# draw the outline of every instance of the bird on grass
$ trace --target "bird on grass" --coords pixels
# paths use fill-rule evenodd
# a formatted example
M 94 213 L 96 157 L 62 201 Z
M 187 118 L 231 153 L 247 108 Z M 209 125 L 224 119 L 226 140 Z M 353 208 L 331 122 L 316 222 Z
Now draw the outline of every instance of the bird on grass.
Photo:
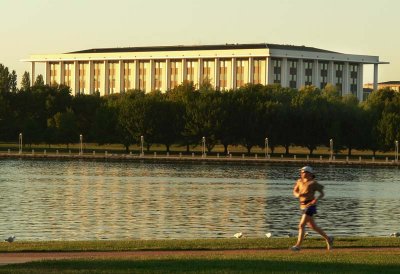
M 268 232 L 270 233 L 266 233 L 265 235 L 267 238 L 271 238 L 272 237 L 272 233 Z
M 16 237 L 13 235 L 5 239 L 5 241 L 10 243 L 14 242 Z
M 390 235 L 392 237 L 400 237 L 400 232 L 395 232 Z
M 239 238 L 241 238 L 243 235 L 243 233 L 241 232 L 234 234 L 234 237 Z

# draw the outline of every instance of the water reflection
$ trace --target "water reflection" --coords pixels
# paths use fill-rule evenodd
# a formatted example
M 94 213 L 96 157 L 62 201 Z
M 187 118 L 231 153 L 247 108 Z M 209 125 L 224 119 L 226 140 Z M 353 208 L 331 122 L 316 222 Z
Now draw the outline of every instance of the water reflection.
M 217 238 L 230 237 L 240 230 L 248 237 L 262 237 L 267 231 L 277 235 L 284 235 L 290 231 L 295 231 L 300 214 L 297 202 L 292 196 L 292 187 L 298 175 L 298 166 L 202 164 L 177 164 L 124 163 L 66 161 L 0 160 L 0 223 L 0 235 L 16 234 L 19 240 L 59 240 L 114 239 Z M 327 231 L 335 235 L 367 235 L 384 236 L 398 230 L 400 177 L 399 169 L 390 168 L 330 167 L 316 167 L 318 178 L 326 188 L 326 197 L 319 206 L 317 221 Z

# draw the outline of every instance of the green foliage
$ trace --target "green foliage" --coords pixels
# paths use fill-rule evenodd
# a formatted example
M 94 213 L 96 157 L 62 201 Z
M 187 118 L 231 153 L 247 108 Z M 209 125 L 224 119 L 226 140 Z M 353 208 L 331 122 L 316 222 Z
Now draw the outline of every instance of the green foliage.
M 25 90 L 26 91 L 30 89 L 31 85 L 30 76 L 29 72 L 25 71 L 22 77 L 21 84 L 21 90 Z
M 35 80 L 34 86 L 40 86 L 38 87 L 43 86 L 45 85 L 43 77 L 44 76 L 40 74 L 38 75 L 37 76 Z
M 300 90 L 283 88 L 279 85 L 270 85 L 266 86 L 249 84 L 235 90 L 223 91 L 215 90 L 209 81 L 204 81 L 197 89 L 193 82 L 184 82 L 180 85 L 163 93 L 156 91 L 148 93 L 138 90 L 131 90 L 126 93 L 102 97 L 98 94 L 72 96 L 69 87 L 61 85 L 46 86 L 40 74 L 31 88 L 29 73 L 25 72 L 22 79 L 20 92 L 15 92 L 16 76 L 15 72 L 9 73 L 8 68 L 0 64 L 0 141 L 15 141 L 19 133 L 23 132 L 26 143 L 31 144 L 44 142 L 51 144 L 59 142 L 68 144 L 78 142 L 79 134 L 83 134 L 86 142 L 95 142 L 100 144 L 121 143 L 129 152 L 129 146 L 140 141 L 140 136 L 144 136 L 148 150 L 152 144 L 164 144 L 168 151 L 171 144 L 181 144 L 186 146 L 188 153 L 191 146 L 199 146 L 204 135 L 208 151 L 212 151 L 215 145 L 222 144 L 227 154 L 228 146 L 241 144 L 247 148 L 248 154 L 254 146 L 264 148 L 266 137 L 269 141 L 269 146 L 273 151 L 276 146 L 284 146 L 287 154 L 291 145 L 307 147 L 311 155 L 317 146 L 329 145 L 329 139 L 334 139 L 334 150 L 347 148 L 350 156 L 352 149 L 366 149 L 386 151 L 394 149 L 394 142 L 400 138 L 400 94 L 387 89 L 373 92 L 366 101 L 360 104 L 355 96 L 340 96 L 335 87 L 328 84 L 322 91 L 310 85 Z

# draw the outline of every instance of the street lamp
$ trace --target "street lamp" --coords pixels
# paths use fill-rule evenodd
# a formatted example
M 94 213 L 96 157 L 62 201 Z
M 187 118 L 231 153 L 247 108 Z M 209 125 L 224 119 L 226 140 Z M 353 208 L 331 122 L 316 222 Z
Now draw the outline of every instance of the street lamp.
M 265 138 L 265 148 L 264 146 L 265 152 L 265 158 L 268 158 L 269 157 L 268 150 L 269 143 L 268 142 L 268 138 Z
M 79 155 L 83 155 L 83 145 L 82 144 L 83 140 L 83 136 L 84 135 L 80 134 L 80 146 Z
M 141 156 L 145 155 L 144 154 L 144 136 L 141 136 Z
M 330 139 L 330 159 L 333 160 L 333 139 Z
M 23 153 L 22 152 L 23 140 L 23 136 L 21 132 L 19 135 L 19 154 Z
M 399 151 L 398 142 L 396 139 L 395 144 L 395 161 L 398 162 L 398 157 Z
M 205 148 L 206 140 L 204 136 L 202 138 L 202 157 L 204 157 L 206 152 Z

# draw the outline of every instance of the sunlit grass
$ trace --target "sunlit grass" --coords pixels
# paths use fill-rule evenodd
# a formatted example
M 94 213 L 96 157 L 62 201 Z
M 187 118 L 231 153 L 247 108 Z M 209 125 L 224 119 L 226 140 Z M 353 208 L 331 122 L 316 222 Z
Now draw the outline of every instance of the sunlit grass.
M 100 259 L 45 260 L 46 261 L 4 266 L 0 267 L 0 273 L 272 273 L 389 273 L 397 273 L 400 266 L 400 251 L 353 251 L 329 252 L 325 251 L 308 253 L 304 252 L 295 253 L 288 251 L 270 252 L 266 251 L 253 254 L 226 254 L 220 253 L 209 255 L 195 255 L 141 256 L 126 258 Z
M 292 238 L 258 238 L 206 239 L 184 240 L 121 240 L 111 241 L 107 240 L 91 241 L 41 241 L 35 242 L 25 241 L 18 241 L 11 243 L 4 242 L 0 243 L 0 252 L 14 252 L 33 251 L 37 252 L 52 251 L 121 251 L 148 250 L 212 250 L 247 249 L 286 249 L 295 243 L 296 239 Z M 335 240 L 335 247 L 345 248 L 358 247 L 400 247 L 400 238 L 390 237 L 343 237 Z M 321 237 L 312 237 L 305 240 L 304 244 L 304 248 L 325 248 L 325 243 Z

